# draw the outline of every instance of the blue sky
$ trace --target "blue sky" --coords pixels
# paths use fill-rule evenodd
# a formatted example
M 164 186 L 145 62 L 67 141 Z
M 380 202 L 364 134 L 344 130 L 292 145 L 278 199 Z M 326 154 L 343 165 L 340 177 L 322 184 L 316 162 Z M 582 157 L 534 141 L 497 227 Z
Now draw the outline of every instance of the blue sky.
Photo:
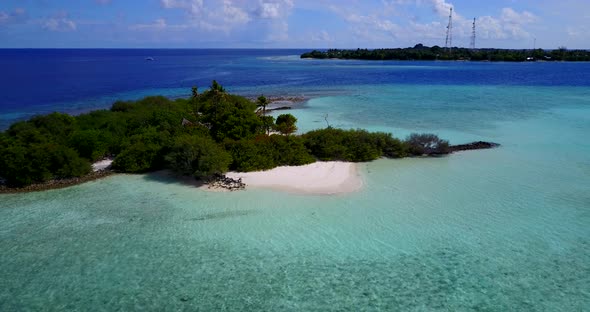
M 453 45 L 469 47 L 473 17 L 477 18 L 477 47 L 532 48 L 535 42 L 537 47 L 552 48 L 563 46 L 570 48 L 590 48 L 590 0 L 414 0 L 12 0 L 0 0 L 0 48 L 72 47 L 93 48 L 309 48 L 406 47 L 419 43 L 444 46 L 446 28 L 450 7 L 454 9 Z

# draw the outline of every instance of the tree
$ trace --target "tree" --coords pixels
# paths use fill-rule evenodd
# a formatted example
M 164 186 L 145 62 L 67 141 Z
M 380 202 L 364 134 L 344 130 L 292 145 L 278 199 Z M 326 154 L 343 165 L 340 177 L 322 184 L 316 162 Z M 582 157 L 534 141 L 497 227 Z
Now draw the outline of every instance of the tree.
M 440 139 L 439 137 L 433 134 L 419 134 L 413 133 L 405 140 L 409 147 L 409 152 L 414 155 L 435 155 L 446 154 L 450 153 L 449 145 L 448 141 Z
M 9 186 L 25 186 L 39 181 L 43 181 L 48 177 L 47 173 L 43 173 L 39 174 L 38 170 L 35 169 L 34 159 L 29 155 L 30 153 L 26 147 L 16 144 L 11 144 L 13 145 L 0 147 L 0 177 L 4 178 Z
M 276 128 L 280 133 L 284 135 L 288 135 L 294 133 L 297 129 L 296 125 L 297 119 L 293 115 L 289 114 L 282 114 L 277 117 L 276 122 Z
M 269 103 L 268 99 L 263 95 L 262 95 L 258 97 L 256 103 L 257 107 L 262 107 L 262 115 L 265 116 L 266 112 L 266 107 Z
M 90 164 L 87 160 L 81 159 L 74 150 L 65 146 L 53 143 L 48 143 L 34 144 L 26 147 L 12 141 L 10 145 L 0 148 L 0 177 L 6 179 L 8 185 L 13 186 L 25 186 L 33 183 L 44 182 L 55 178 L 60 179 L 65 178 L 78 177 L 88 173 L 90 170 Z
M 123 150 L 115 159 L 112 165 L 113 168 L 120 171 L 130 173 L 139 173 L 148 171 L 153 168 L 161 148 L 157 145 L 143 142 L 136 142 Z
M 48 115 L 42 116 L 37 116 L 32 118 L 28 122 L 33 124 L 38 129 L 43 133 L 48 135 L 54 140 L 60 143 L 65 143 L 68 136 L 76 129 L 77 125 L 76 119 L 69 115 L 55 112 Z
M 96 161 L 107 154 L 108 144 L 107 140 L 101 131 L 97 130 L 78 130 L 74 132 L 70 137 L 68 145 L 75 149 L 80 156 L 92 161 Z
M 46 156 L 49 160 L 49 170 L 52 174 L 54 178 L 63 179 L 65 178 L 80 177 L 90 172 L 91 166 L 88 160 L 81 158 L 75 150 L 61 145 L 49 144 L 44 144 L 43 149 L 49 154 Z
M 195 86 L 193 86 L 191 90 L 192 96 L 191 100 L 194 106 L 194 110 L 195 117 L 199 118 L 198 117 L 199 113 L 199 105 L 198 96 L 199 96 L 198 92 L 198 88 Z
M 273 116 L 262 116 L 261 118 L 264 130 L 268 136 L 269 134 L 270 136 L 270 131 L 272 130 L 275 125 L 275 120 Z
M 176 138 L 170 153 L 166 157 L 169 167 L 176 172 L 182 175 L 192 175 L 198 178 L 204 178 L 223 173 L 227 170 L 232 161 L 231 156 L 224 149 L 219 146 L 211 139 L 207 137 L 202 137 L 187 135 L 183 135 Z
M 390 133 L 377 132 L 371 133 L 365 130 L 347 130 L 332 128 L 327 128 L 308 132 L 302 135 L 306 146 L 313 156 L 321 160 L 341 160 L 358 162 L 361 161 L 370 161 L 383 156 L 393 158 L 405 157 L 407 154 L 407 145 L 399 140 L 392 137 Z
M 171 145 L 171 138 L 169 133 L 165 131 L 159 131 L 156 127 L 139 128 L 138 133 L 126 138 L 124 143 L 122 143 L 122 152 L 116 156 L 112 165 L 114 169 L 124 172 L 134 173 L 141 172 L 146 172 L 153 169 L 162 169 L 164 166 L 164 157 L 165 149 Z
M 222 85 L 220 84 L 215 80 L 214 81 L 213 79 L 212 84 L 210 89 L 215 93 L 224 93 L 226 92 Z
M 203 116 L 201 121 L 209 126 L 211 136 L 217 141 L 221 142 L 225 139 L 239 140 L 240 139 L 251 138 L 264 132 L 261 118 L 255 113 L 256 107 L 255 103 L 243 97 L 227 94 L 220 93 L 216 94 L 212 91 L 208 91 L 205 95 L 200 98 Z
M 277 135 L 269 136 L 262 135 L 250 140 L 228 141 L 225 142 L 225 149 L 229 151 L 232 155 L 233 161 L 231 169 L 244 172 L 249 171 L 264 170 L 273 168 L 277 166 L 294 166 L 312 163 L 316 160 L 309 152 L 302 137 L 296 136 L 289 137 Z

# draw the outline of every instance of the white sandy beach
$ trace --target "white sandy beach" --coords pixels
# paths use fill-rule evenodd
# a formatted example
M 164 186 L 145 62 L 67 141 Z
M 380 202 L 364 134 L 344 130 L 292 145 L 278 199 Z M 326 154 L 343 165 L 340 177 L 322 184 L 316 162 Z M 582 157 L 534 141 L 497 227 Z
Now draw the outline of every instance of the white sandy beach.
M 112 164 L 113 160 L 111 159 L 106 159 L 99 161 L 92 164 L 92 168 L 94 172 L 105 170 L 109 168 Z
M 349 193 L 359 190 L 363 184 L 362 179 L 358 172 L 357 164 L 346 162 L 317 162 L 308 165 L 300 166 L 290 166 L 278 167 L 267 171 L 243 173 L 235 172 L 229 172 L 225 176 L 236 179 L 242 178 L 247 188 L 267 188 L 296 193 L 325 195 Z

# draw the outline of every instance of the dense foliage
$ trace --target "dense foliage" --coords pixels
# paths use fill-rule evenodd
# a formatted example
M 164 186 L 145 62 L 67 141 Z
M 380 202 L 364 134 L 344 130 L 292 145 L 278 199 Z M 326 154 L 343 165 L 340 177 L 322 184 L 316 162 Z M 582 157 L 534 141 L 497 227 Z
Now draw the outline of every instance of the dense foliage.
M 315 159 L 305 146 L 303 138 L 298 136 L 290 136 L 272 135 L 270 136 L 258 136 L 256 139 L 226 142 L 226 148 L 232 156 L 233 160 L 231 167 L 232 170 L 243 171 L 249 171 L 269 169 L 279 166 L 292 165 L 302 165 L 312 163 Z
M 305 142 L 311 153 L 321 160 L 338 160 L 360 162 L 373 160 L 382 157 L 398 158 L 408 156 L 408 147 L 406 143 L 394 138 L 388 133 L 371 133 L 365 130 L 346 130 L 331 128 L 326 128 L 309 132 L 303 135 Z
M 232 160 L 230 154 L 214 141 L 211 138 L 186 134 L 183 134 L 175 139 L 170 153 L 165 157 L 171 169 L 183 175 L 192 175 L 198 178 L 204 178 L 217 173 L 222 173 L 227 171 Z
M 288 135 L 294 133 L 297 129 L 296 124 L 297 120 L 293 115 L 289 114 L 282 114 L 277 117 L 276 122 L 276 127 L 275 125 L 276 130 L 280 132 L 281 134 Z
M 443 140 L 432 134 L 411 134 L 406 140 L 408 147 L 410 153 L 414 155 L 421 155 L 425 154 L 432 155 L 441 155 L 450 153 L 449 141 Z
M 136 173 L 162 169 L 170 169 L 182 175 L 191 175 L 197 178 L 204 178 L 230 170 L 245 171 L 268 169 L 278 166 L 307 164 L 319 160 L 369 161 L 381 157 L 401 157 L 412 155 L 448 153 L 448 143 L 432 135 L 416 135 L 403 142 L 386 133 L 372 133 L 362 130 L 345 130 L 330 128 L 317 130 L 301 135 L 292 135 L 297 130 L 295 117 L 289 114 L 279 115 L 275 121 L 273 117 L 265 115 L 268 102 L 262 95 L 255 103 L 243 97 L 229 94 L 214 80 L 210 89 L 201 94 L 193 87 L 191 98 L 172 100 L 160 96 L 148 97 L 138 101 L 119 101 L 113 104 L 110 110 L 101 110 L 75 116 L 58 113 L 34 117 L 27 121 L 17 122 L 0 134 L 0 180 L 13 188 L 58 179 L 65 179 L 84 176 L 91 171 L 91 163 L 106 157 L 114 157 L 113 168 L 120 172 Z M 257 106 L 262 110 L 257 112 Z M 271 134 L 275 131 L 281 134 Z
M 477 49 L 457 48 L 447 49 L 437 46 L 429 47 L 419 44 L 413 47 L 390 49 L 376 49 L 372 50 L 366 49 L 346 50 L 332 49 L 325 51 L 314 51 L 303 53 L 300 58 L 308 58 L 325 59 L 329 58 L 344 59 L 377 60 L 456 60 L 520 62 L 535 60 L 548 61 L 590 61 L 590 51 L 584 50 L 569 50 L 563 47 L 553 50 L 533 49 L 535 50 L 489 49 Z

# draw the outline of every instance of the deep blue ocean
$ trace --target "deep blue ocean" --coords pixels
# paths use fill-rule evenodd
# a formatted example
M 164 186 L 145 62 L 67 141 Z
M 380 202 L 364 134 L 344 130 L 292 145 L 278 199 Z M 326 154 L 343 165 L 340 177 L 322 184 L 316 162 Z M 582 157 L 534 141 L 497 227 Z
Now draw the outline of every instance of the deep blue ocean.
M 75 113 L 101 108 L 107 108 L 116 100 L 137 99 L 147 95 L 188 96 L 193 85 L 205 89 L 215 78 L 230 91 L 248 95 L 263 93 L 273 95 L 290 95 L 338 92 L 341 86 L 398 84 L 403 85 L 461 85 L 554 86 L 590 86 L 590 63 L 503 63 L 359 61 L 325 60 L 302 60 L 297 56 L 308 50 L 265 50 L 229 49 L 201 50 L 181 49 L 175 50 L 117 49 L 0 49 L 0 67 L 3 73 L 0 77 L 0 129 L 5 128 L 15 120 L 26 119 L 33 115 L 55 111 Z M 155 61 L 146 61 L 149 56 Z
M 438 158 L 383 159 L 355 165 L 363 187 L 355 193 L 322 196 L 251 187 L 239 192 L 209 192 L 162 174 L 118 175 L 64 189 L 22 194 L 0 194 L 0 311 L 482 311 L 588 311 L 590 306 L 590 71 L 590 63 L 504 63 L 301 60 L 298 55 L 305 50 L 0 50 L 0 127 L 4 128 L 14 121 L 53 111 L 76 113 L 107 108 L 117 99 L 137 99 L 147 95 L 188 96 L 194 84 L 203 91 L 215 78 L 231 92 L 246 95 L 300 96 L 307 99 L 289 111 L 298 118 L 299 132 L 326 127 L 326 118 L 333 127 L 386 131 L 402 139 L 411 132 L 432 132 L 454 144 L 480 140 L 501 143 L 499 148 L 458 153 Z

